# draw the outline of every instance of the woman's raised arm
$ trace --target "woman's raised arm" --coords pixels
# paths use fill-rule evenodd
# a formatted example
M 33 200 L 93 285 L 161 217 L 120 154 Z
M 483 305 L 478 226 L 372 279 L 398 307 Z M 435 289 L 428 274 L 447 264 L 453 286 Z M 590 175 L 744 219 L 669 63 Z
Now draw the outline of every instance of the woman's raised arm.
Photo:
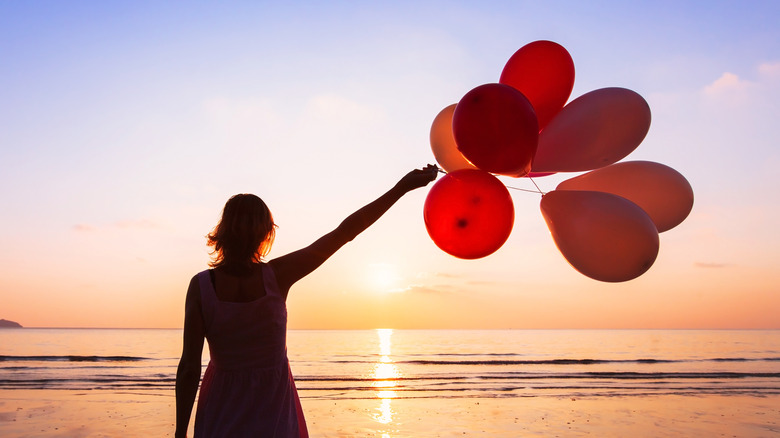
M 307 247 L 272 260 L 269 262 L 274 271 L 281 292 L 285 298 L 289 289 L 293 284 L 313 271 L 345 244 L 353 239 L 379 219 L 390 207 L 404 195 L 410 191 L 425 186 L 435 179 L 439 170 L 435 165 L 429 165 L 422 169 L 416 169 L 408 173 L 392 188 L 374 201 L 361 208 L 346 218 L 336 229 L 325 235 Z

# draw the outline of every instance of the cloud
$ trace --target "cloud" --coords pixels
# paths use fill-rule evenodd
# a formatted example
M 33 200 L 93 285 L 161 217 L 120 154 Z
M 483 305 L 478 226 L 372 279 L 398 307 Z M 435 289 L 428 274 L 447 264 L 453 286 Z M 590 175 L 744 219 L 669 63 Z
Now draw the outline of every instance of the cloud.
M 465 276 L 462 274 L 456 274 L 450 273 L 439 272 L 432 274 L 436 277 L 443 278 L 453 278 L 455 279 L 462 278 Z
M 713 82 L 705 86 L 702 91 L 705 96 L 710 98 L 735 100 L 740 99 L 744 100 L 765 98 L 767 93 L 777 90 L 780 83 L 780 62 L 766 62 L 756 66 L 754 77 L 750 78 L 741 77 L 734 73 L 730 72 L 725 72 Z
M 77 224 L 72 227 L 73 230 L 80 232 L 91 232 L 96 230 L 97 229 L 93 226 L 88 224 Z
M 416 275 L 417 278 L 427 278 L 434 277 L 432 278 L 455 279 L 459 279 L 464 277 L 464 274 L 459 274 L 443 272 L 432 272 L 434 273 L 426 272 L 421 272 Z
M 758 66 L 758 72 L 760 76 L 764 79 L 772 81 L 776 81 L 780 80 L 780 61 L 775 62 L 763 63 Z
M 751 82 L 740 78 L 735 73 L 725 72 L 717 79 L 712 83 L 704 87 L 704 94 L 710 96 L 720 96 L 726 94 L 743 94 L 755 85 Z
M 466 280 L 467 276 L 462 274 L 443 272 L 427 272 L 423 273 L 419 273 L 415 276 L 417 284 L 395 289 L 391 292 L 400 293 L 398 292 L 424 294 L 451 295 L 475 288 L 484 287 L 493 287 L 504 283 L 500 281 L 482 279 Z
M 400 289 L 393 290 L 392 292 L 399 292 L 416 294 L 433 295 L 452 295 L 451 286 L 445 285 L 425 286 L 427 285 L 413 285 Z

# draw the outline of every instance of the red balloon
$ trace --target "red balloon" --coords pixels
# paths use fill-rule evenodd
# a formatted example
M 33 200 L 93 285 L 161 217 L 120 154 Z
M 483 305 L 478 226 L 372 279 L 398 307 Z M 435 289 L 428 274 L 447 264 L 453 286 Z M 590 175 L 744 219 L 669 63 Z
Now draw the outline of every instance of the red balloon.
M 429 191 L 424 206 L 424 221 L 430 237 L 439 248 L 453 256 L 465 259 L 474 259 L 484 257 L 491 254 L 500 248 L 508 238 L 512 230 L 514 219 L 514 206 L 508 190 L 495 176 L 478 169 L 463 169 L 448 173 L 437 181 Z
M 573 88 L 575 72 L 573 60 L 565 48 L 554 42 L 541 40 L 530 43 L 521 48 L 511 56 L 504 68 L 500 77 L 499 83 L 509 85 L 521 92 L 528 98 L 535 110 L 538 118 L 539 128 L 543 129 L 549 122 L 564 106 L 570 95 Z
M 657 256 L 659 248 L 659 236 L 655 225 L 645 211 L 632 202 L 622 197 L 605 192 L 555 190 L 543 196 L 540 206 L 543 215 L 557 247 L 569 263 L 582 274 L 597 280 L 607 282 L 621 282 L 633 279 L 641 275 L 651 267 Z
M 649 129 L 651 121 L 651 113 L 648 103 L 636 92 L 624 88 L 612 87 L 595 90 L 578 97 L 563 108 L 540 134 L 537 153 L 534 158 L 533 172 L 572 172 L 587 171 L 599 168 L 615 163 L 625 157 L 638 147 L 645 137 Z
M 458 148 L 468 161 L 480 169 L 493 173 L 517 177 L 526 175 L 531 170 L 531 162 L 536 152 L 538 140 L 538 123 L 532 105 L 524 95 L 510 86 L 499 84 L 485 84 L 475 88 L 464 95 L 455 108 L 452 121 L 453 134 Z
M 682 174 L 663 164 L 647 161 L 628 161 L 610 165 L 564 181 L 557 186 L 557 190 L 585 190 L 611 193 L 628 199 L 642 208 L 655 223 L 659 233 L 666 231 L 680 224 L 688 215 L 693 207 L 694 197 L 693 191 L 689 183 Z

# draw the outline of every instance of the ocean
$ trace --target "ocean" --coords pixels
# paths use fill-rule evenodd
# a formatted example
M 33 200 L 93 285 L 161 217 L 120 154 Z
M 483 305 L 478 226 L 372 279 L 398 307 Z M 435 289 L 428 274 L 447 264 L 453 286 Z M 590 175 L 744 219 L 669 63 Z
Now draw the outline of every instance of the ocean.
M 486 399 L 532 397 L 579 397 L 707 394 L 764 396 L 780 394 L 780 330 L 758 331 L 752 330 L 375 330 L 289 330 L 288 353 L 301 398 L 333 400 L 378 399 Z M 181 347 L 181 329 L 43 329 L 0 329 L 0 390 L 98 390 L 172 395 Z M 204 369 L 209 359 L 206 346 L 203 358 Z

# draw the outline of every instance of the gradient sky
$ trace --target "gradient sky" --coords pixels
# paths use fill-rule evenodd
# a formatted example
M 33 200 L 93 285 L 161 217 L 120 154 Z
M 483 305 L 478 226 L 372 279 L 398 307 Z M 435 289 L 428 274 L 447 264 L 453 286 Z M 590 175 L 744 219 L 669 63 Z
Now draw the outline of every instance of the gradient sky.
M 255 192 L 269 204 L 280 227 L 271 258 L 298 249 L 337 226 L 344 217 L 390 188 L 408 170 L 434 161 L 427 138 L 434 115 L 475 86 L 497 81 L 506 60 L 520 47 L 540 38 L 556 41 L 569 50 L 577 68 L 573 98 L 599 87 L 621 86 L 644 95 L 653 113 L 653 123 L 643 144 L 627 158 L 659 161 L 684 173 L 695 190 L 695 207 L 685 223 L 661 235 L 661 250 L 653 267 L 637 280 L 616 284 L 599 283 L 576 272 L 558 252 L 539 211 L 540 196 L 513 190 L 517 220 L 510 240 L 496 253 L 481 260 L 461 261 L 439 250 L 427 236 L 421 215 L 427 188 L 408 194 L 379 222 L 292 289 L 288 304 L 291 328 L 780 328 L 780 185 L 778 181 L 780 126 L 780 1 L 543 2 L 490 0 L 477 2 L 429 1 L 398 2 L 133 2 L 71 1 L 0 2 L 0 225 L 3 247 L 0 253 L 0 316 L 28 326 L 81 327 L 182 327 L 185 286 L 209 261 L 204 235 L 215 225 L 226 198 L 237 192 Z M 536 180 L 543 190 L 552 190 L 568 174 Z M 508 185 L 527 187 L 528 181 L 504 179 Z

